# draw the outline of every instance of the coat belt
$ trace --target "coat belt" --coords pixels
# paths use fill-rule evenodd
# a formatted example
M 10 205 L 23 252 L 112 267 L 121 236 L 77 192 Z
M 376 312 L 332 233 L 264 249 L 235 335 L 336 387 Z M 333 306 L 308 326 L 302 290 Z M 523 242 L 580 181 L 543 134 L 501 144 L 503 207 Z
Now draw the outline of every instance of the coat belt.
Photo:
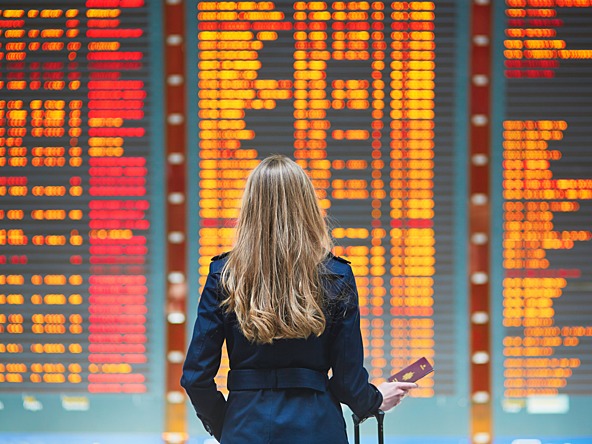
M 227 384 L 229 390 L 248 390 L 271 389 L 306 388 L 324 392 L 327 390 L 328 382 L 328 378 L 326 373 L 321 372 L 305 368 L 282 368 L 278 369 L 243 369 L 229 370 Z

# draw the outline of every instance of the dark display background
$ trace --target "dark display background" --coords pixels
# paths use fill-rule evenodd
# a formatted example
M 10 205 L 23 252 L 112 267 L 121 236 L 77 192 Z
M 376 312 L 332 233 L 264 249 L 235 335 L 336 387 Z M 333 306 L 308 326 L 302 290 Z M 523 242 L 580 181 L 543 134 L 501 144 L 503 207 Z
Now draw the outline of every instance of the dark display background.
M 545 6 L 528 1 L 519 6 L 509 2 L 496 4 L 495 36 L 493 145 L 494 149 L 493 227 L 496 241 L 493 245 L 494 342 L 495 424 L 496 442 L 507 443 L 518 437 L 546 438 L 543 442 L 589 442 L 578 435 L 590 435 L 592 429 L 587 419 L 592 385 L 591 334 L 592 305 L 589 297 L 591 288 L 590 238 L 592 174 L 590 164 L 592 158 L 589 142 L 592 85 L 588 74 L 592 66 L 590 47 L 592 10 L 589 6 L 571 7 L 573 3 L 557 1 Z M 523 195 L 516 194 L 515 173 L 522 174 Z M 530 163 L 515 164 L 516 156 L 530 158 Z M 528 147 L 515 145 L 519 138 L 532 144 Z M 506 242 L 516 234 L 522 239 L 515 243 Z M 519 52 L 503 52 L 518 46 L 523 45 Z M 521 219 L 523 225 L 507 225 Z M 529 262 L 513 263 L 514 258 Z M 543 49 L 556 52 L 531 52 Z
M 321 2 L 266 2 L 258 15 L 198 17 L 198 13 L 233 13 L 249 5 L 190 1 L 186 3 L 186 53 L 188 104 L 189 327 L 211 256 L 231 248 L 232 227 L 244 178 L 260 158 L 272 153 L 290 154 L 310 170 L 331 223 L 337 253 L 352 261 L 359 288 L 367 366 L 375 383 L 419 356 L 429 356 L 437 370 L 415 395 L 386 417 L 386 443 L 469 443 L 470 415 L 467 292 L 467 162 L 469 2 L 326 2 L 327 18 Z M 160 2 L 90 0 L 51 2 L 0 2 L 0 314 L 0 443 L 160 442 L 164 421 L 164 195 L 162 6 Z M 592 438 L 588 412 L 592 394 L 590 222 L 592 218 L 592 154 L 588 148 L 592 59 L 592 9 L 583 2 L 576 8 L 570 1 L 533 2 L 494 2 L 494 57 L 492 87 L 492 296 L 494 440 L 496 444 L 587 444 Z M 188 404 L 187 421 L 192 443 L 201 443 L 208 437 Z M 246 84 L 216 83 L 201 73 L 233 75 L 249 71 Z M 134 337 L 103 335 L 113 324 L 134 330 Z M 62 186 L 63 196 L 37 196 L 41 186 Z M 129 246 L 117 238 L 131 233 L 93 230 L 129 229 L 139 244 Z M 38 344 L 52 344 L 66 347 L 64 353 L 40 353 Z M 374 423 L 363 424 L 363 442 L 374 442 Z M 29 29 L 62 29 L 64 34 L 28 35 Z M 200 32 L 254 32 L 229 40 L 227 35 Z M 227 358 L 216 381 L 224 388 Z M 409 57 L 422 57 L 417 65 L 402 64 Z M 198 46 L 227 41 L 225 48 Z M 38 18 L 26 16 L 33 8 L 40 11 Z M 90 120 L 123 117 L 122 122 Z M 407 30 L 434 34 L 402 34 Z
M 163 220 L 159 208 L 163 207 L 162 126 L 160 83 L 160 27 L 158 9 L 139 2 L 63 1 L 59 2 L 1 2 L 0 188 L 0 404 L 3 432 L 28 430 L 160 433 L 163 421 Z
M 231 248 L 233 222 L 240 193 L 245 176 L 255 164 L 250 160 L 278 152 L 295 158 L 310 171 L 332 225 L 336 252 L 351 261 L 357 280 L 363 317 L 362 330 L 367 352 L 366 365 L 375 384 L 422 355 L 436 362 L 436 373 L 421 383 L 414 400 L 386 419 L 386 431 L 389 436 L 425 436 L 426 430 L 401 429 L 400 425 L 426 414 L 435 419 L 427 435 L 439 442 L 457 442 L 467 431 L 467 372 L 466 303 L 464 241 L 465 152 L 464 93 L 460 92 L 466 61 L 466 18 L 464 9 L 451 2 L 420 2 L 412 7 L 405 3 L 365 4 L 361 2 L 328 4 L 329 20 L 317 14 L 314 4 L 277 2 L 264 22 L 262 11 L 248 10 L 252 19 L 232 21 L 241 7 L 209 2 L 188 6 L 187 29 L 198 29 L 190 37 L 189 79 L 198 79 L 191 83 L 190 113 L 199 116 L 197 128 L 190 129 L 191 146 L 201 148 L 191 152 L 193 198 L 191 220 L 200 222 L 191 235 L 193 262 L 199 261 L 200 277 L 189 284 L 195 295 L 206 276 L 210 257 Z M 369 30 L 366 38 L 351 33 L 344 41 L 360 43 L 347 55 L 340 56 L 340 30 Z M 266 105 L 260 102 L 271 94 L 267 81 L 277 89 L 285 89 L 286 95 Z M 339 13 L 367 12 L 368 20 L 339 20 Z M 365 81 L 368 103 L 354 102 L 357 87 Z M 228 361 L 224 356 L 218 382 L 224 388 Z M 237 123 L 250 134 L 224 131 Z M 215 110 L 241 110 L 236 119 Z M 257 40 L 263 31 L 278 33 L 269 40 Z M 347 131 L 366 131 L 365 136 L 346 138 Z M 406 57 L 419 57 L 420 63 L 403 66 Z M 318 45 L 315 35 L 326 32 L 325 45 Z M 221 82 L 245 75 L 250 82 Z M 251 42 L 262 42 L 256 52 L 248 53 Z M 300 110 L 320 110 L 324 113 L 301 115 Z M 235 59 L 234 65 L 222 65 L 226 59 Z M 260 65 L 249 68 L 252 56 Z M 198 430 L 190 412 L 190 427 Z M 408 46 L 398 47 L 401 35 Z M 338 103 L 344 89 L 345 105 Z M 401 106 L 409 115 L 396 114 Z M 372 62 L 384 60 L 383 68 Z M 435 63 L 431 68 L 421 59 Z

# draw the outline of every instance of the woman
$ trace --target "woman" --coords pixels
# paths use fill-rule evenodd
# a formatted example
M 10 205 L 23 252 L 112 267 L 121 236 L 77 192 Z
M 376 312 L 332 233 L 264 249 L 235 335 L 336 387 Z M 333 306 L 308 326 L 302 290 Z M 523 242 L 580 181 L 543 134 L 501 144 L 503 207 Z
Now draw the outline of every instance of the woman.
M 383 383 L 377 388 L 368 382 L 368 374 L 364 367 L 357 292 L 353 273 L 348 261 L 330 254 L 331 241 L 312 183 L 302 168 L 284 156 L 274 155 L 263 160 L 252 172 L 247 181 L 237 225 L 237 239 L 233 251 L 213 258 L 200 301 L 193 337 L 188 350 L 181 381 L 206 429 L 223 444 L 269 443 L 347 444 L 346 428 L 340 403 L 346 403 L 359 418 L 392 408 L 416 385 L 411 383 Z M 229 357 L 228 400 L 217 390 L 214 379 L 220 364 L 222 344 L 225 340 Z

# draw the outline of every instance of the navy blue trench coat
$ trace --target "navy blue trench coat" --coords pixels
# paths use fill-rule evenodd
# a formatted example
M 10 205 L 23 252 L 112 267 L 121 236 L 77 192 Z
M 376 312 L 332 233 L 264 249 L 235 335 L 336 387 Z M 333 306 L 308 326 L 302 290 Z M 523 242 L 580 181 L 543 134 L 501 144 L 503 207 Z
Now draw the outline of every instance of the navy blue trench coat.
M 321 270 L 326 296 L 326 329 L 320 337 L 313 336 L 306 339 L 283 339 L 264 345 L 249 342 L 241 333 L 234 315 L 219 308 L 224 295 L 220 285 L 220 273 L 225 262 L 226 254 L 213 257 L 208 276 L 199 302 L 197 319 L 184 366 L 181 382 L 206 430 L 224 444 L 276 443 L 287 444 L 347 444 L 346 427 L 340 403 L 347 404 L 360 418 L 376 413 L 382 402 L 382 395 L 368 380 L 368 374 L 363 365 L 363 350 L 357 292 L 353 273 L 348 261 L 329 254 Z M 222 348 L 224 340 L 228 351 L 230 370 L 228 379 L 229 395 L 227 401 L 217 389 L 214 378 L 219 368 Z M 326 377 L 330 369 L 332 373 L 331 378 Z

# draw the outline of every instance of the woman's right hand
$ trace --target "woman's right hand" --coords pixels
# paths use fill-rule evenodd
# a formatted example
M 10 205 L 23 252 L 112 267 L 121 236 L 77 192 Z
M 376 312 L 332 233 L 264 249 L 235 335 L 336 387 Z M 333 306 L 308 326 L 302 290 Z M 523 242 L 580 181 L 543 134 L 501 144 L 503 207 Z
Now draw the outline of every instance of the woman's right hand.
M 397 382 L 384 382 L 377 387 L 383 397 L 383 401 L 380 407 L 381 411 L 387 411 L 398 405 L 411 389 L 419 387 L 415 383 Z

